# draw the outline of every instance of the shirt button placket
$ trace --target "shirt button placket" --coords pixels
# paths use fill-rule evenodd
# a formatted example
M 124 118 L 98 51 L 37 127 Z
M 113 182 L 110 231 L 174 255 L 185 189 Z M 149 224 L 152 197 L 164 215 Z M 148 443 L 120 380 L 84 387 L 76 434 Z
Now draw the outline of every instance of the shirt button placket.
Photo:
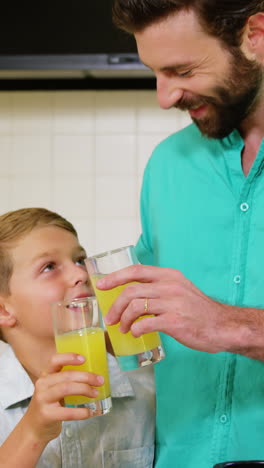
M 242 213 L 246 213 L 249 209 L 249 204 L 246 202 L 242 202 L 239 207 L 242 212 Z M 241 282 L 241 275 L 238 274 L 234 276 L 233 280 L 236 285 L 239 285 Z

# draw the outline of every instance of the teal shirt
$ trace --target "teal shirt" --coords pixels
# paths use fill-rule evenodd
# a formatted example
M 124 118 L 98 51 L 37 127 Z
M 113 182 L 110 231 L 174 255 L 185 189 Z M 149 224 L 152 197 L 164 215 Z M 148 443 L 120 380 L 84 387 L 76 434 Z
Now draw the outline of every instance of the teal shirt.
M 145 170 L 141 200 L 142 234 L 137 245 L 137 253 L 142 263 L 174 268 L 179 270 L 207 295 L 221 302 L 234 305 L 264 308 L 264 143 L 260 148 L 256 159 L 248 177 L 244 175 L 241 165 L 241 153 L 245 144 L 236 130 L 226 138 L 221 140 L 205 139 L 194 124 L 190 126 L 164 140 L 155 150 Z M 156 446 L 156 468 L 211 468 L 215 463 L 230 460 L 264 459 L 264 363 L 229 353 L 210 354 L 192 350 L 180 344 L 167 335 L 162 335 L 166 356 L 165 360 L 155 365 L 157 393 Z

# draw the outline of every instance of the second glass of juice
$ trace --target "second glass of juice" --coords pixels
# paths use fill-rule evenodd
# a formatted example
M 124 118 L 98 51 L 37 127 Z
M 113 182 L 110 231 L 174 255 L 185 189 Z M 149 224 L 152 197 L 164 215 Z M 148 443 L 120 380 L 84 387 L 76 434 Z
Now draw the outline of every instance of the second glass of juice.
M 90 409 L 93 416 L 106 414 L 112 409 L 112 403 L 110 393 L 110 388 L 104 331 L 100 324 L 100 318 L 98 304 L 96 297 L 84 297 L 68 302 L 59 302 L 52 304 L 52 316 L 56 347 L 58 353 L 62 353 L 73 352 L 84 356 L 86 359 L 83 364 L 76 366 L 68 365 L 63 367 L 62 371 L 67 370 L 75 370 L 95 373 L 104 377 L 104 383 L 101 387 L 97 387 L 99 393 L 96 398 L 91 398 L 81 395 L 69 395 L 64 398 L 66 406 L 82 406 L 84 405 Z
M 158 332 L 147 333 L 137 338 L 133 336 L 131 332 L 124 334 L 119 331 L 119 323 L 115 325 L 106 326 L 114 352 L 123 370 L 128 370 L 139 367 L 158 362 L 164 358 L 165 354 L 162 346 L 160 337 Z M 127 246 L 121 248 L 109 251 L 90 257 L 86 260 L 86 264 L 91 280 L 103 317 L 107 314 L 111 306 L 124 289 L 129 284 L 125 284 L 109 290 L 100 290 L 96 288 L 96 281 L 105 275 L 133 264 L 139 263 L 133 246 Z

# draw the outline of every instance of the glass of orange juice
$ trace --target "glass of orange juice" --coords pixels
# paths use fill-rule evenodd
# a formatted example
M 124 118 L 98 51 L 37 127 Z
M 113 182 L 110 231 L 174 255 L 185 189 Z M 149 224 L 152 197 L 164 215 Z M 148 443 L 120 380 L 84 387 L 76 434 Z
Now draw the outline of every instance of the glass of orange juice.
M 119 331 L 119 323 L 111 326 L 106 325 L 113 349 L 122 369 L 127 370 L 143 366 L 161 361 L 165 356 L 159 333 L 155 332 L 147 333 L 137 338 L 133 336 L 131 332 L 124 334 Z M 107 314 L 111 306 L 120 294 L 128 284 L 125 284 L 109 290 L 100 290 L 96 288 L 96 281 L 105 275 L 133 264 L 139 263 L 133 246 L 127 246 L 118 249 L 112 250 L 87 258 L 86 263 L 87 268 L 103 317 Z
M 70 302 L 57 302 L 52 305 L 52 318 L 55 337 L 56 348 L 58 353 L 73 352 L 84 356 L 86 359 L 83 364 L 76 366 L 68 365 L 63 367 L 62 371 L 67 370 L 75 370 L 95 373 L 104 377 L 104 384 L 97 388 L 99 393 L 95 399 L 80 395 L 70 395 L 65 397 L 65 405 L 70 406 L 82 406 L 84 405 L 90 409 L 93 416 L 108 414 L 112 407 L 112 403 L 110 393 L 110 388 L 104 331 L 100 323 L 100 317 L 97 299 L 94 296 L 75 299 Z

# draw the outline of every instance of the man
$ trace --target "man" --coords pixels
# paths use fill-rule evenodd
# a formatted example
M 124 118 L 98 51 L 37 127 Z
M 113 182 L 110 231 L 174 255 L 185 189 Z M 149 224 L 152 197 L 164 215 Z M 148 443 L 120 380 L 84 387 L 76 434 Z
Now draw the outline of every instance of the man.
M 125 30 L 134 34 L 142 61 L 153 70 L 157 78 L 157 93 L 160 106 L 164 108 L 175 107 L 189 112 L 194 124 L 169 137 L 156 148 L 145 170 L 141 202 L 142 232 L 136 250 L 142 264 L 114 273 L 96 283 L 99 288 L 108 289 L 127 282 L 138 281 L 125 289 L 108 314 L 108 324 L 120 322 L 123 333 L 130 329 L 135 336 L 155 330 L 164 332 L 163 341 L 167 356 L 165 360 L 155 366 L 157 393 L 156 468 L 211 468 L 215 463 L 230 460 L 264 459 L 264 282 L 262 268 L 264 264 L 264 146 L 262 141 L 264 132 L 264 97 L 263 93 L 264 47 L 264 2 L 255 0 L 114 0 L 114 15 L 116 23 Z M 133 323 L 147 308 L 150 316 Z

